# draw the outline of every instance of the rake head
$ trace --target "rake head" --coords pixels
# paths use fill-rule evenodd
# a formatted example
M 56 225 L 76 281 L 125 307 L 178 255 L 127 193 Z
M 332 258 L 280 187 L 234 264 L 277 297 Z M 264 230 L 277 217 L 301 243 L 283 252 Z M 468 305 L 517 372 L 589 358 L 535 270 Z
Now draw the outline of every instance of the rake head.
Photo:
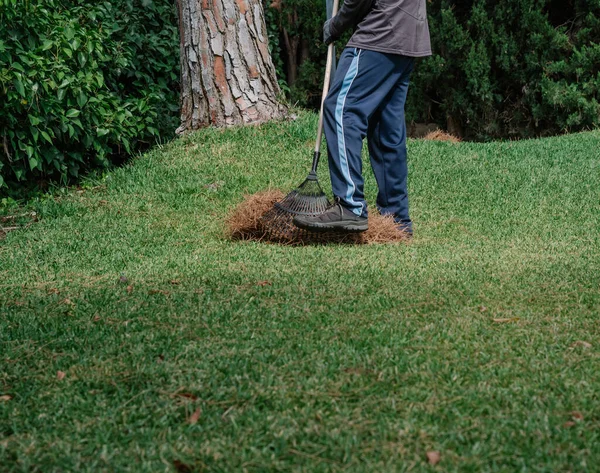
M 260 219 L 260 224 L 264 232 L 270 239 L 291 242 L 296 242 L 309 239 L 313 234 L 304 230 L 297 228 L 292 221 L 295 215 L 307 215 L 311 216 L 321 214 L 331 205 L 327 197 L 323 191 L 318 181 L 316 173 L 311 172 L 304 182 L 297 188 L 292 191 L 282 200 L 274 205 L 272 209 L 266 212 Z

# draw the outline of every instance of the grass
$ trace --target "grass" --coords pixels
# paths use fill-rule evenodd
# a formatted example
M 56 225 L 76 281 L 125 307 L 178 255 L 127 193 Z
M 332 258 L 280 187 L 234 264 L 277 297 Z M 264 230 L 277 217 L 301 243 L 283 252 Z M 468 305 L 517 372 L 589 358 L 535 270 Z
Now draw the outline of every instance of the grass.
M 0 246 L 0 472 L 117 471 L 333 471 L 556 472 L 597 471 L 600 460 L 600 323 L 600 131 L 531 141 L 481 144 L 410 141 L 410 187 L 415 239 L 406 245 L 284 247 L 250 242 L 230 242 L 223 235 L 223 219 L 244 195 L 270 187 L 290 188 L 303 179 L 309 166 L 316 117 L 305 113 L 295 122 L 226 131 L 205 130 L 158 148 L 102 179 L 34 204 L 39 222 L 7 234 Z M 368 198 L 374 201 L 375 181 L 367 168 Z M 435 466 L 426 460 L 428 451 L 440 451 L 441 461 Z

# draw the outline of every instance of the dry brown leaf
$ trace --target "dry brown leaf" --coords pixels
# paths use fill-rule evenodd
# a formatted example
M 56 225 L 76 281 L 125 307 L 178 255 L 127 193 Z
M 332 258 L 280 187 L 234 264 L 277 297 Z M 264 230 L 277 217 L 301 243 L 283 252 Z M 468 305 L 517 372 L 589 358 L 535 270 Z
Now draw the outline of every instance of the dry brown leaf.
M 156 289 L 154 289 L 149 291 L 149 295 L 161 294 L 166 296 L 170 295 L 170 292 L 168 291 Z
M 10 395 L 4 395 L 0 396 L 0 401 L 10 401 L 13 397 Z
M 126 289 L 127 293 L 131 293 L 133 290 L 133 285 L 128 285 Z
M 563 425 L 565 428 L 569 428 L 575 426 L 576 424 L 576 423 L 572 421 L 568 421 L 563 424 Z
M 591 348 L 592 346 L 592 344 L 588 342 L 584 341 L 577 341 L 570 346 L 572 347 L 576 347 Z
M 584 417 L 582 413 L 578 411 L 572 411 L 570 414 L 573 419 L 578 420 L 580 421 L 584 419 Z
M 257 286 L 270 286 L 272 283 L 270 281 L 264 280 L 265 281 L 261 281 L 257 282 Z
M 201 409 L 199 406 L 192 414 L 188 419 L 188 423 L 189 423 L 192 425 L 196 424 L 198 421 L 200 417 L 201 413 Z
M 95 317 L 94 315 L 93 321 L 96 322 L 100 321 L 101 319 L 101 317 L 97 315 Z
M 186 392 L 182 392 L 176 394 L 177 397 L 181 397 L 192 400 L 197 400 L 198 398 L 197 396 L 191 393 Z
M 441 455 L 439 451 L 428 451 L 426 454 L 428 462 L 432 465 L 435 465 L 439 463 L 441 459 Z
M 518 317 L 513 317 L 511 318 L 496 318 L 492 319 L 494 323 L 505 323 L 516 322 L 520 320 L 520 318 Z
M 182 473 L 190 473 L 194 470 L 193 469 L 192 467 L 184 463 L 179 460 L 175 460 L 174 459 L 173 464 L 177 472 Z
M 59 381 L 64 379 L 66 375 L 66 373 L 62 371 L 58 370 L 60 371 L 57 371 L 57 375 L 56 376 Z

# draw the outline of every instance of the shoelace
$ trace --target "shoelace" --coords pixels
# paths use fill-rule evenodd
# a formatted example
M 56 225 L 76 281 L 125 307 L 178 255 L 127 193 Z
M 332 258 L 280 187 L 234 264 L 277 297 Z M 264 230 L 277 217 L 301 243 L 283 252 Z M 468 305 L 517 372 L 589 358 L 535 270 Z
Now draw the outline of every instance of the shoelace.
M 341 203 L 341 200 L 337 197 L 335 197 L 335 207 L 336 205 L 340 213 L 340 217 L 343 217 L 344 215 L 344 209 Z

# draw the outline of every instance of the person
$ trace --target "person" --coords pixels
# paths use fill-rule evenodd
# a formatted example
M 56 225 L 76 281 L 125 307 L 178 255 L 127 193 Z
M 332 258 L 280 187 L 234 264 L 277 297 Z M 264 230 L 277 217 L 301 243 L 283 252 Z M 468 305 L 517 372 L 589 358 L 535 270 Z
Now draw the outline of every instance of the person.
M 327 145 L 330 174 L 335 204 L 324 213 L 317 216 L 296 216 L 293 221 L 296 226 L 311 231 L 327 231 L 360 232 L 368 229 L 368 213 L 364 195 L 364 185 L 361 156 L 364 138 L 367 138 L 371 164 L 378 185 L 377 208 L 381 214 L 393 216 L 399 230 L 412 236 L 413 228 L 409 213 L 407 186 L 407 173 L 406 127 L 404 109 L 410 78 L 416 58 L 431 55 L 430 37 L 426 11 L 426 0 L 346 0 L 338 13 L 324 24 L 324 42 L 328 44 L 336 40 L 349 28 L 356 27 L 355 31 L 342 53 L 330 90 L 324 102 L 324 129 Z

